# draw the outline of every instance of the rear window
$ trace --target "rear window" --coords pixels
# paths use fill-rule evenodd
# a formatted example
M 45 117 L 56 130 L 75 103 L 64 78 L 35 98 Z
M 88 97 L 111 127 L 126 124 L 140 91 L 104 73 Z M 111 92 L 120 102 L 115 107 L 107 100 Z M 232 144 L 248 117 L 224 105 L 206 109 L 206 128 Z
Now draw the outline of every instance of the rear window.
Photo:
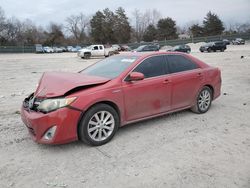
M 170 71 L 170 73 L 174 73 L 186 71 L 191 70 L 199 68 L 198 67 L 195 63 L 185 57 L 181 55 L 167 55 L 168 62 L 168 66 Z

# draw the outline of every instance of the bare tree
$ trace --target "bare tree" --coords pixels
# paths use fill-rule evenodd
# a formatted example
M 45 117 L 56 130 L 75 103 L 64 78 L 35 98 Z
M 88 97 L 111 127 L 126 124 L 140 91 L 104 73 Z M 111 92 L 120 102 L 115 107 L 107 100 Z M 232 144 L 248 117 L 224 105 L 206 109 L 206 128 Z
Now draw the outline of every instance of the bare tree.
M 132 20 L 134 21 L 133 27 L 135 35 L 137 42 L 141 41 L 146 30 L 149 25 L 153 25 L 156 26 L 158 22 L 161 17 L 161 16 L 160 12 L 155 9 L 151 10 L 147 10 L 143 13 L 142 13 L 137 9 L 136 9 L 132 12 L 133 18 Z
M 152 25 L 156 26 L 158 22 L 162 17 L 161 13 L 157 10 L 155 9 L 153 9 L 151 13 L 152 14 L 152 18 L 151 23 Z
M 90 17 L 85 15 L 82 13 L 78 14 L 80 15 L 71 15 L 70 17 L 66 18 L 66 30 L 70 32 L 74 37 L 77 43 L 78 42 L 84 42 L 85 39 L 89 28 L 88 29 L 90 18 Z
M 4 30 L 3 35 L 3 36 L 6 40 L 7 41 L 11 44 L 15 44 L 18 43 L 21 36 L 21 33 L 22 29 L 21 31 L 22 25 L 21 23 L 17 18 L 13 17 L 8 19 L 7 19 Z
M 134 34 L 137 41 L 138 42 L 140 42 L 142 39 L 144 33 L 146 29 L 145 20 L 148 20 L 148 18 L 144 19 L 143 16 L 143 14 L 137 9 L 135 9 L 132 14 L 133 14 L 134 26 Z
M 5 26 L 6 22 L 5 24 L 5 14 L 2 8 L 0 6 L 0 41 L 1 39 L 0 43 L 3 39 L 3 38 Z

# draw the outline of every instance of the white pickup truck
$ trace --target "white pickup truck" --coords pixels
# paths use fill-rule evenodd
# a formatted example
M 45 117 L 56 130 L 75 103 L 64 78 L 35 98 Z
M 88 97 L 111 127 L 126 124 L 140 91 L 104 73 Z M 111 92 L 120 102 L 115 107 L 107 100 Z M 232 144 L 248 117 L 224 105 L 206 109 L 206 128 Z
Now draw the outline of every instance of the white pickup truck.
M 92 45 L 85 48 L 84 48 L 78 51 L 77 55 L 82 58 L 89 59 L 87 58 L 94 57 L 98 57 L 103 56 L 107 57 L 112 55 L 116 53 L 116 50 L 113 48 L 105 48 L 104 45 Z

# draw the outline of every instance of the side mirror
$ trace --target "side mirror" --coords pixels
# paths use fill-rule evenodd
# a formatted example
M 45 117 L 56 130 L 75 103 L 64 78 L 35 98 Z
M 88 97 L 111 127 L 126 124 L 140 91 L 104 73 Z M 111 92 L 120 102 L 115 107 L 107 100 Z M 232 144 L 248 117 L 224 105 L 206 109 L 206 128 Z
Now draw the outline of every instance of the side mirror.
M 145 79 L 144 78 L 144 74 L 143 74 L 139 72 L 134 72 L 130 73 L 129 77 L 129 81 L 137 81 Z

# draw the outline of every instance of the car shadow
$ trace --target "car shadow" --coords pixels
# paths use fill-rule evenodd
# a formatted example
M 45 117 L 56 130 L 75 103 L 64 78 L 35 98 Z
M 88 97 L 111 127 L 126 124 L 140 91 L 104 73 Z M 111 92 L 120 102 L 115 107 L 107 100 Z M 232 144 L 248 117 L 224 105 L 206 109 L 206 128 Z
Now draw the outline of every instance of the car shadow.
M 169 122 L 176 119 L 177 118 L 182 117 L 190 113 L 190 110 L 185 110 L 177 112 L 176 112 L 165 115 L 160 116 L 152 118 L 145 120 L 143 120 L 139 122 L 128 124 L 119 128 L 117 132 L 115 137 L 112 139 L 116 139 L 117 136 L 121 135 L 128 134 L 137 130 L 141 128 L 141 127 L 150 126 L 155 126 L 155 124 L 162 122 L 166 123 L 166 121 Z M 43 150 L 50 150 L 54 152 L 58 150 L 74 150 L 75 148 L 84 149 L 97 148 L 94 146 L 92 146 L 85 144 L 82 142 L 78 140 L 70 143 L 59 145 L 50 145 L 38 144 L 38 147 Z M 100 146 L 98 147 L 103 147 L 101 146 Z
M 128 124 L 119 128 L 115 136 L 111 142 L 99 147 L 93 146 L 88 145 L 78 140 L 73 142 L 61 145 L 48 145 L 38 144 L 38 147 L 43 150 L 46 150 L 55 152 L 61 150 L 74 151 L 76 148 L 77 150 L 96 148 L 102 148 L 103 146 L 112 145 L 113 142 L 115 144 L 114 139 L 119 140 L 116 138 L 120 136 L 119 135 L 125 136 L 126 134 L 130 134 L 135 131 L 142 129 L 140 128 L 148 127 L 152 126 L 152 129 L 156 127 L 153 126 L 158 126 L 156 125 L 162 126 L 163 122 L 165 125 L 166 123 L 170 125 L 176 120 L 180 118 L 184 118 L 186 116 L 192 116 L 192 114 L 198 118 L 199 118 L 199 115 L 202 119 L 202 114 L 195 114 L 190 111 L 192 110 L 187 109 L 185 110 L 184 110 L 168 114 L 152 118 L 145 120 L 143 120 L 139 122 Z M 211 110 L 215 110 L 219 107 L 217 106 L 219 105 L 213 104 L 210 109 Z M 184 123 L 183 126 L 185 125 Z

